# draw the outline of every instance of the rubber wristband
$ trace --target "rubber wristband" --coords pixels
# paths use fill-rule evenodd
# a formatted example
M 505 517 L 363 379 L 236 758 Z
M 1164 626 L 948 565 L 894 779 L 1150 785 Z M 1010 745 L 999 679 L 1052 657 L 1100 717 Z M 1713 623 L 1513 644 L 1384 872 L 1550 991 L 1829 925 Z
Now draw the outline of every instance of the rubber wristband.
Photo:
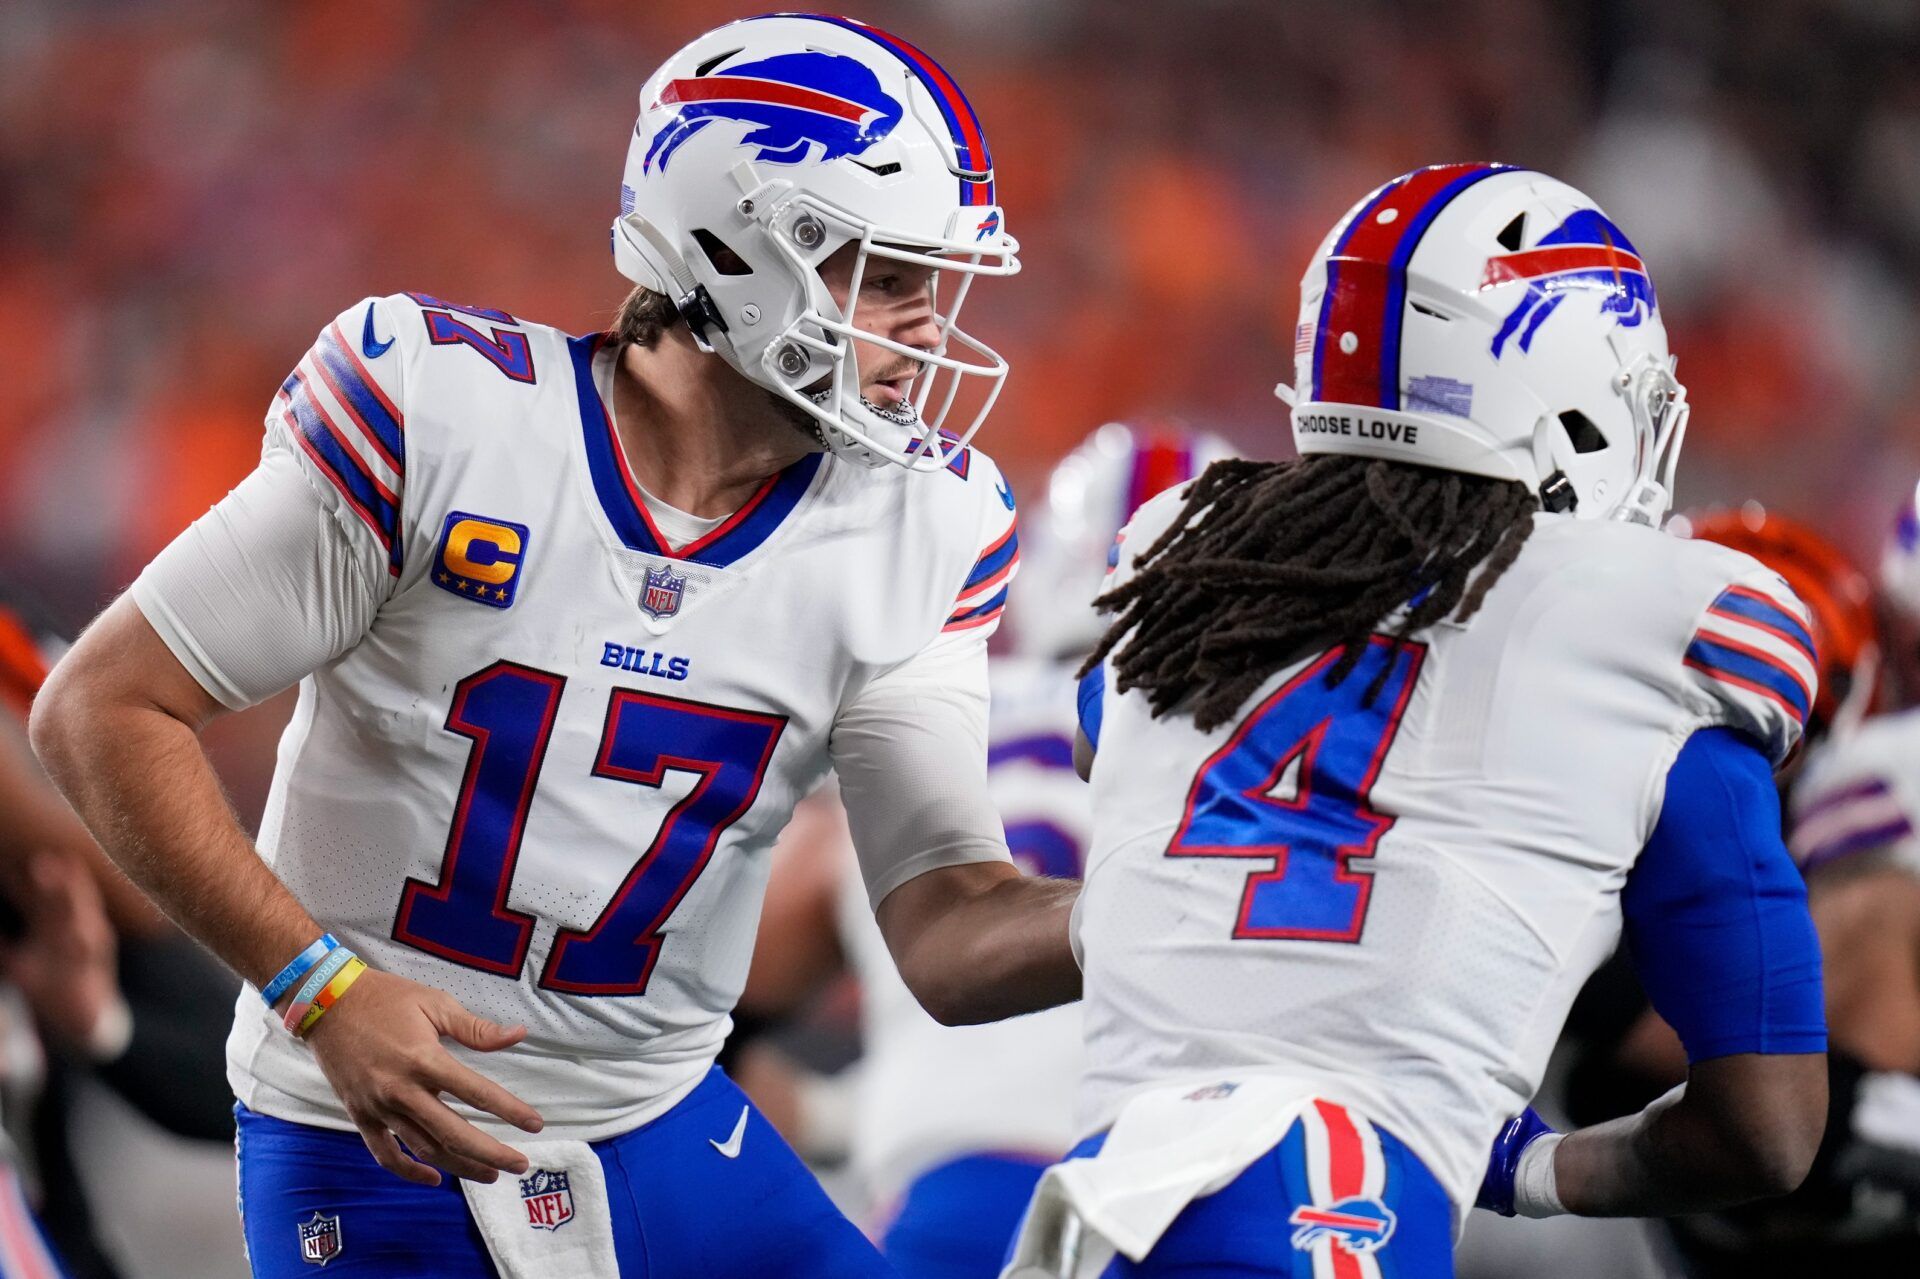
M 297 1027 L 310 1008 L 313 1000 L 340 971 L 356 957 L 346 946 L 339 946 L 329 953 L 313 971 L 291 1003 L 283 1019 L 284 1026 L 290 1033 L 297 1033 Z
M 321 1017 L 325 1014 L 368 969 L 365 962 L 355 957 L 341 970 L 323 990 L 316 995 L 309 1010 L 305 1013 L 296 1030 L 297 1035 L 304 1038 Z
M 1566 1134 L 1550 1133 L 1541 1136 L 1528 1145 L 1522 1153 L 1515 1170 L 1514 1191 L 1514 1208 L 1516 1215 L 1532 1218 L 1541 1218 L 1566 1214 L 1568 1210 L 1558 1195 L 1554 1153 Z
M 329 931 L 312 943 L 283 968 L 260 992 L 263 1000 L 268 1007 L 272 1007 L 278 1000 L 331 951 L 340 945 Z

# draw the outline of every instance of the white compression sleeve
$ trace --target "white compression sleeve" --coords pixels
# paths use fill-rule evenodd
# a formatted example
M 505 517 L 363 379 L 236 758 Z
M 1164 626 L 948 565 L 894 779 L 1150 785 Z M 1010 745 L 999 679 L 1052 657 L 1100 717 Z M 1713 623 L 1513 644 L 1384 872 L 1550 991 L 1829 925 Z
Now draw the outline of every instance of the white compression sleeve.
M 169 648 L 208 693 L 232 710 L 244 709 L 286 688 L 350 648 L 368 628 L 389 586 L 384 558 L 374 541 L 348 528 L 287 449 L 268 448 L 258 468 L 157 556 L 129 589 L 135 603 Z
M 831 751 L 870 903 L 875 906 L 902 883 L 931 870 L 968 863 L 1010 860 L 999 818 L 987 792 L 986 745 L 988 708 L 986 642 L 977 630 L 940 636 L 914 657 L 874 678 L 842 708 L 831 735 Z

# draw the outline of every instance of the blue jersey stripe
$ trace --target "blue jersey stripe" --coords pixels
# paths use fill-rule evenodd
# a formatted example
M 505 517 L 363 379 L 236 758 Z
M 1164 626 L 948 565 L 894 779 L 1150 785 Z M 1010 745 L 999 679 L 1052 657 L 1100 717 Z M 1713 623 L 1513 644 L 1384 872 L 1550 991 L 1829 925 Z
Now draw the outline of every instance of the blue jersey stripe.
M 330 387 L 340 393 L 348 408 L 367 429 L 397 471 L 404 472 L 404 440 L 401 424 L 369 386 L 348 354 L 330 331 L 322 334 L 314 349 L 315 355 L 327 374 Z
M 1773 603 L 1757 592 L 1737 587 L 1730 587 L 1717 597 L 1709 611 L 1733 616 L 1753 623 L 1778 634 L 1801 649 L 1810 662 L 1817 664 L 1812 636 L 1798 618 L 1787 610 Z
M 398 510 L 378 489 L 373 477 L 359 457 L 336 437 L 312 401 L 305 387 L 300 385 L 290 400 L 289 408 L 294 424 L 316 460 L 330 473 L 339 487 L 356 505 L 363 517 L 376 532 L 389 552 L 390 568 L 396 567 L 401 557 Z
M 1686 651 L 1686 662 L 1712 676 L 1765 693 L 1770 693 L 1804 722 L 1810 710 L 1809 692 L 1795 674 L 1775 660 L 1752 655 L 1703 636 L 1697 636 Z
M 981 557 L 970 572 L 962 588 L 962 595 L 1000 572 L 1018 553 L 1019 545 L 1016 530 L 1010 529 L 1002 542 Z
M 1010 588 L 1002 587 L 1000 591 L 985 602 L 975 607 L 957 611 L 949 617 L 947 625 L 976 619 L 989 612 L 997 610 L 1006 604 Z

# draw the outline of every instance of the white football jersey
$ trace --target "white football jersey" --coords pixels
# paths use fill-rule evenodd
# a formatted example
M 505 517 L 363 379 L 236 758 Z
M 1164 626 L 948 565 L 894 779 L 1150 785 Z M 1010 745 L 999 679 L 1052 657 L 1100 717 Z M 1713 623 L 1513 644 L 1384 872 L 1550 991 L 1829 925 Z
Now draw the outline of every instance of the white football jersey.
M 1792 789 L 1790 851 L 1804 870 L 1858 852 L 1885 849 L 1904 867 L 1920 875 L 1920 838 L 1914 823 L 1920 816 L 1920 708 L 1870 718 L 1849 734 L 1833 736 L 1812 753 Z
M 863 1055 L 851 1154 L 855 1166 L 876 1202 L 892 1201 L 919 1175 L 955 1157 L 978 1152 L 1014 1153 L 1052 1161 L 1065 1153 L 1075 1137 L 1073 1110 L 1082 1067 L 1082 1026 L 1077 1003 L 987 1025 L 945 1027 L 934 1021 L 907 989 L 876 925 L 857 877 L 849 872 L 840 899 L 843 941 L 862 986 Z M 1006 827 L 1009 849 L 1025 874 L 1079 878 L 1092 825 L 1088 789 L 1072 768 L 1076 681 L 1072 663 L 1004 657 L 990 666 L 989 791 Z
M 1205 734 L 1185 715 L 1154 719 L 1141 692 L 1116 695 L 1110 667 L 1092 789 L 1096 824 L 1082 904 L 1088 1058 L 1080 1115 L 1088 1131 L 1106 1126 L 1141 1088 L 1265 1071 L 1313 1081 L 1322 1097 L 1354 1108 L 1413 1147 L 1463 1210 L 1472 1203 L 1497 1126 L 1530 1102 L 1574 995 L 1620 936 L 1622 884 L 1658 820 L 1668 768 L 1695 729 L 1727 724 L 1753 735 L 1781 760 L 1797 738 L 1816 680 L 1803 608 L 1781 579 L 1743 554 L 1632 525 L 1540 515 L 1530 540 L 1468 624 L 1446 621 L 1421 632 L 1398 654 L 1379 636 L 1344 683 L 1325 685 L 1333 653 L 1306 659 L 1271 679 L 1232 723 Z M 1144 507 L 1126 536 L 1122 575 L 1181 509 L 1178 491 Z
M 269 411 L 267 453 L 292 452 L 364 556 L 336 589 L 377 595 L 369 626 L 335 659 L 302 681 L 258 840 L 263 856 L 316 919 L 375 966 L 447 991 L 480 1015 L 530 1030 L 523 1046 L 464 1059 L 541 1109 L 550 1135 L 590 1140 L 629 1129 L 666 1109 L 701 1079 L 724 1038 L 751 956 L 771 846 L 796 802 L 828 772 L 830 735 L 865 692 L 932 653 L 956 654 L 955 683 L 984 683 L 985 639 L 999 616 L 1014 546 L 1012 505 L 990 460 L 971 449 L 935 474 L 867 468 L 814 452 L 770 479 L 737 514 L 670 554 L 628 472 L 607 411 L 615 356 L 608 347 L 492 311 L 400 294 L 357 304 L 326 329 Z M 249 988 L 240 997 L 228 1057 L 236 1094 L 253 1108 L 306 1123 L 351 1126 L 313 1059 Z M 873 899 L 928 868 L 1006 855 L 994 829 L 991 846 L 861 848 Z M 196 638 L 170 618 L 184 605 L 164 555 L 135 588 L 135 600 L 193 670 Z

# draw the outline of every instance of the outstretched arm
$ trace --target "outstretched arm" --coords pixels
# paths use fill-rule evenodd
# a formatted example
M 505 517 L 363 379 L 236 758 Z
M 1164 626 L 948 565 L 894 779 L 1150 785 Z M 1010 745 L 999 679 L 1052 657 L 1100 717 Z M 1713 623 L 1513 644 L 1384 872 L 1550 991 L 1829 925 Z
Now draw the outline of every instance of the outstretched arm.
M 1520 1215 L 1666 1215 L 1715 1209 L 1794 1190 L 1807 1174 L 1822 1136 L 1828 1100 L 1819 948 L 1802 883 L 1780 838 L 1779 807 L 1768 760 L 1755 745 L 1730 729 L 1709 729 L 1693 735 L 1669 773 L 1661 820 L 1628 881 L 1623 901 L 1632 953 L 1654 1009 L 1677 1031 L 1691 1061 L 1687 1082 L 1634 1115 L 1562 1136 L 1520 1123 L 1501 1133 L 1481 1203 L 1501 1211 L 1503 1192 Z
M 1034 1011 L 1079 997 L 1079 969 L 1069 944 L 1068 922 L 1079 881 L 1024 877 L 1011 863 L 1000 819 L 988 795 L 986 759 L 987 667 L 984 637 L 976 631 L 943 638 L 908 662 L 874 679 L 840 712 L 831 743 L 854 843 L 880 927 L 903 979 L 932 1017 L 949 1024 L 978 1023 Z

